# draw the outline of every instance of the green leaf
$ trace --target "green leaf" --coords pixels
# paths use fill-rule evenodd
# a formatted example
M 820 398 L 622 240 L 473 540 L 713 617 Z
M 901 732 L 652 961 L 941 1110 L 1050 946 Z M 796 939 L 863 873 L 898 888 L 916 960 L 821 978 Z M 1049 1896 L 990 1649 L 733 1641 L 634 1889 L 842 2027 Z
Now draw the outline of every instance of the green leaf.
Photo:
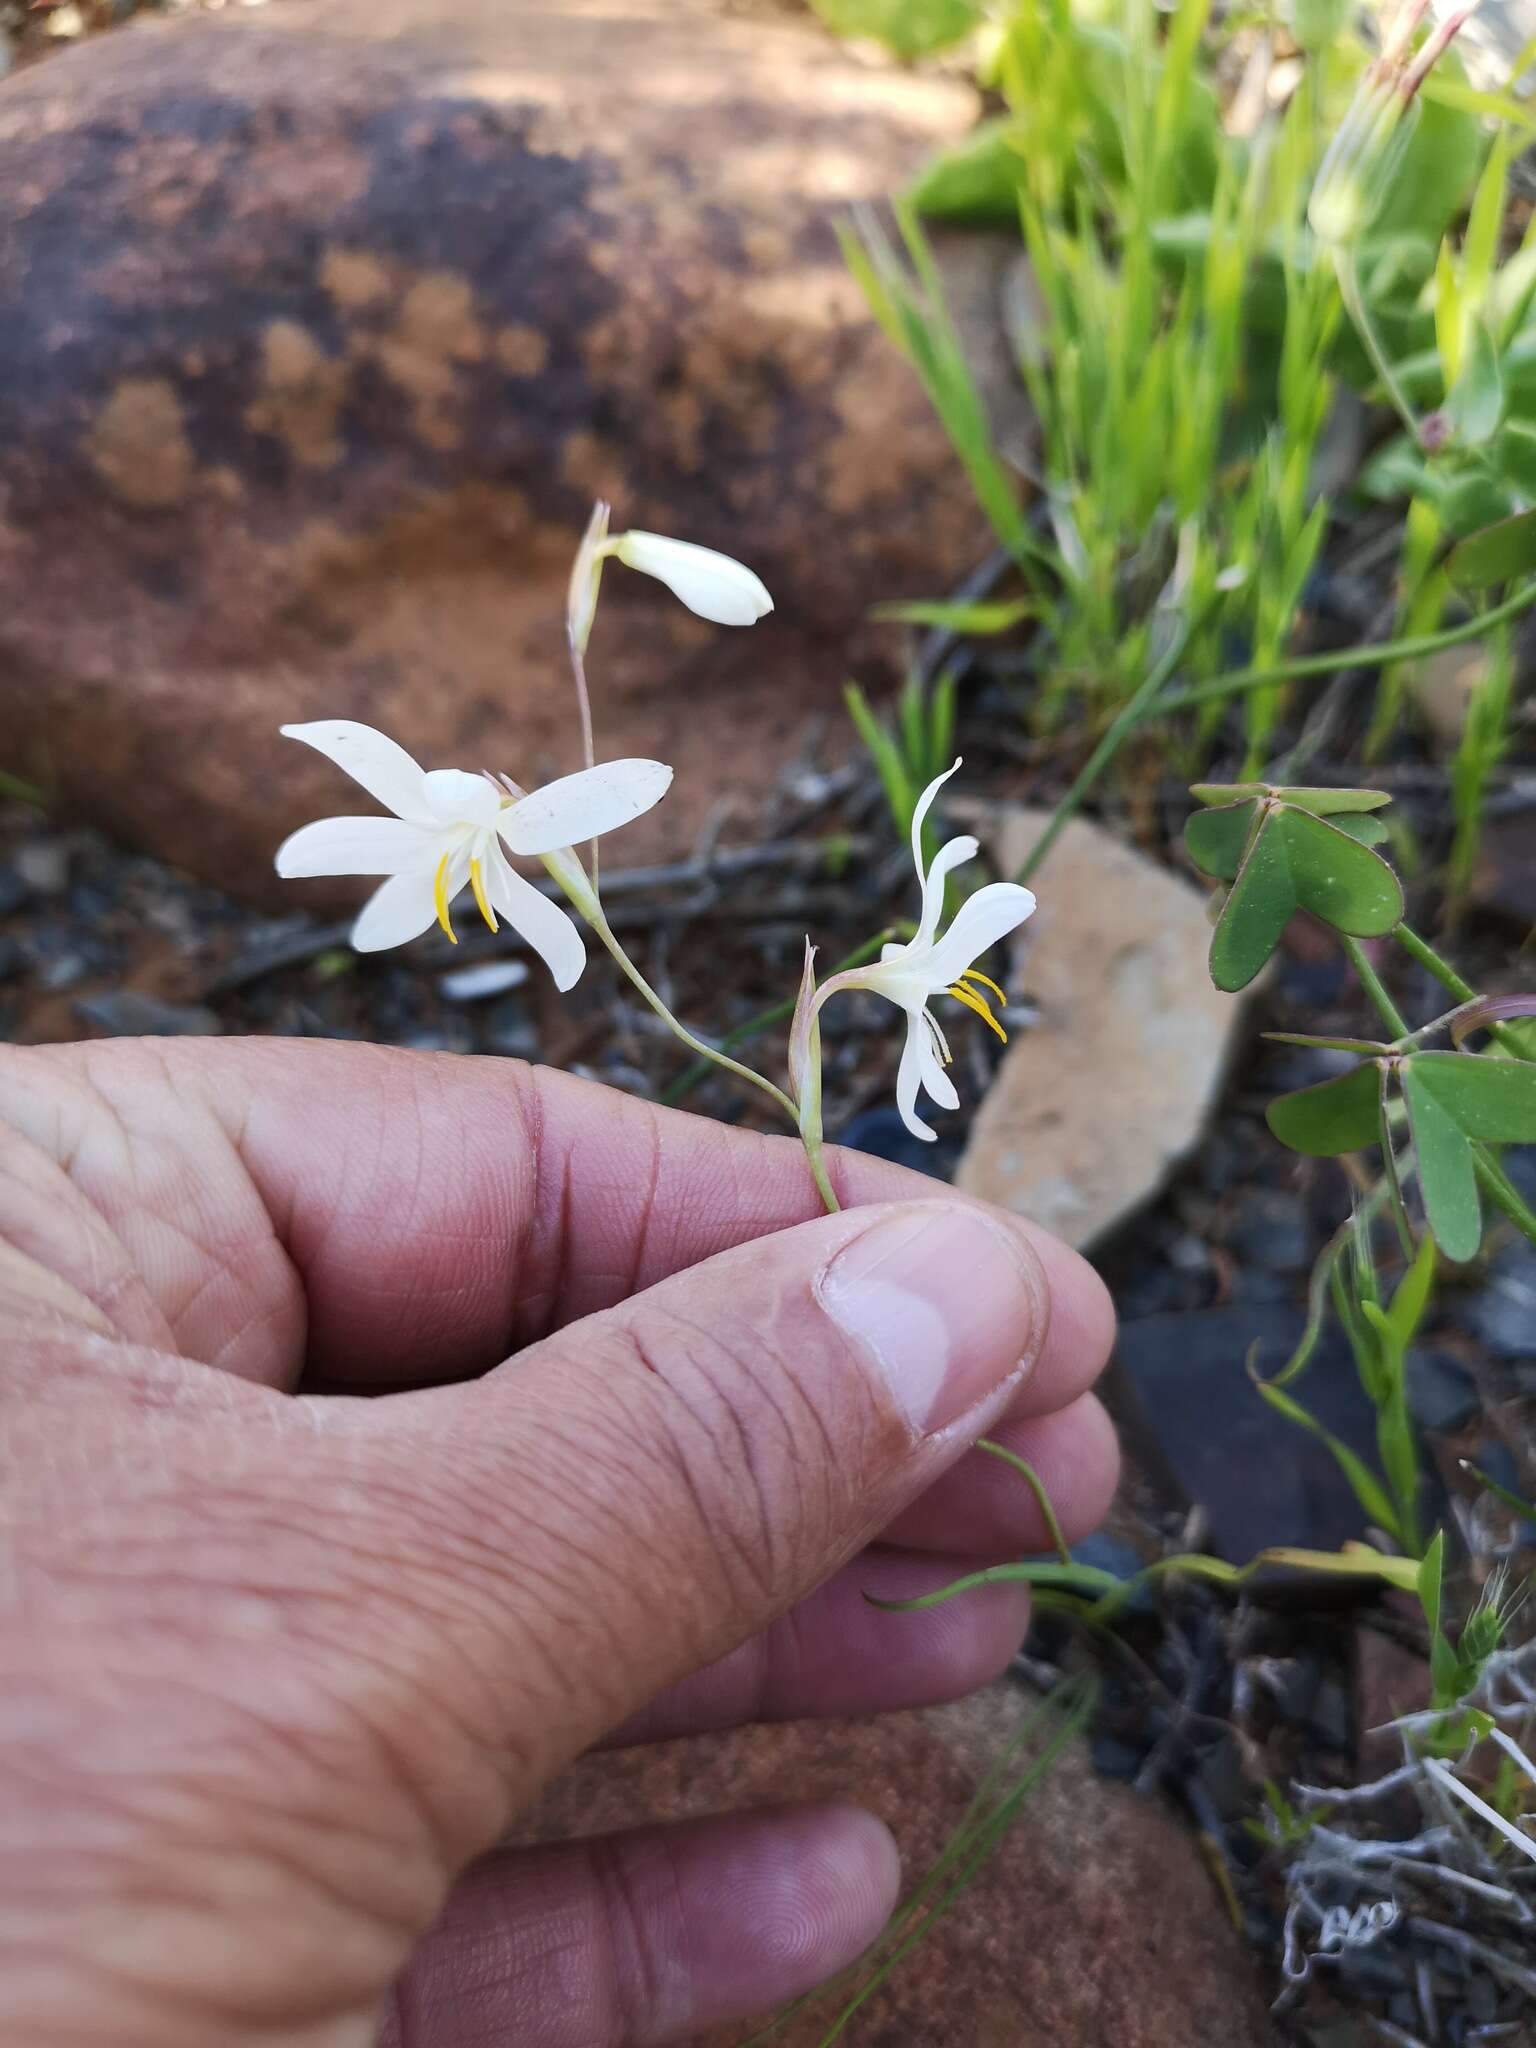
M 1185 844 L 1191 858 L 1204 873 L 1220 880 L 1232 881 L 1238 873 L 1253 820 L 1253 805 L 1250 800 L 1218 808 L 1193 812 L 1185 825 Z
M 877 40 L 898 57 L 915 58 L 959 42 L 977 24 L 982 10 L 970 0 L 811 0 L 817 14 L 836 35 Z
M 1322 52 L 1328 50 L 1354 18 L 1355 11 L 1354 0 L 1295 0 L 1292 12 L 1292 26 L 1297 43 L 1306 52 Z
M 1342 814 L 1366 813 L 1378 810 L 1392 801 L 1390 792 L 1359 788 L 1321 788 L 1301 786 L 1280 786 L 1274 791 L 1287 805 L 1316 816 L 1334 818 Z
M 1235 993 L 1249 984 L 1269 960 L 1297 903 L 1284 837 L 1278 828 L 1283 814 L 1272 812 L 1262 819 L 1249 845 L 1220 916 L 1210 950 L 1209 969 L 1216 988 Z
M 1270 785 L 1258 782 L 1245 782 L 1230 785 L 1199 783 L 1190 786 L 1190 793 L 1200 804 L 1225 807 L 1247 799 L 1270 794 Z
M 1359 1457 L 1343 1441 L 1328 1430 L 1298 1402 L 1268 1382 L 1256 1381 L 1257 1392 L 1278 1412 L 1322 1441 L 1338 1463 L 1368 1518 L 1397 1540 L 1400 1534 L 1396 1510 L 1385 1489 Z
M 1401 886 L 1391 868 L 1372 850 L 1312 813 L 1286 807 L 1275 821 L 1283 835 L 1294 895 L 1301 906 L 1327 923 L 1355 937 L 1381 936 L 1395 928 L 1404 915 L 1405 903 Z
M 1374 846 L 1385 842 L 1389 836 L 1388 826 L 1380 817 L 1363 814 L 1338 815 L 1331 821 L 1336 828 L 1365 845 Z
M 1427 1308 L 1433 1286 L 1436 1262 L 1434 1241 L 1430 1236 L 1421 1240 L 1413 1262 L 1395 1290 L 1387 1315 L 1392 1341 L 1400 1352 L 1406 1352 L 1420 1325 Z
M 957 633 L 984 636 L 1003 633 L 1038 612 L 1038 602 L 1028 598 L 1009 601 L 966 603 L 915 600 L 882 602 L 871 607 L 869 614 L 872 620 L 941 628 Z
M 1482 529 L 1456 544 L 1445 561 L 1445 572 L 1457 588 L 1479 590 L 1519 578 L 1536 568 L 1536 511 L 1526 511 Z
M 1473 535 L 1485 527 L 1501 522 L 1516 510 L 1507 487 L 1479 469 L 1453 473 L 1440 481 L 1432 471 L 1425 481 L 1425 494 L 1431 498 L 1447 533 L 1456 538 Z
M 1522 421 L 1508 420 L 1489 453 L 1489 458 L 1500 477 L 1528 501 L 1536 499 L 1536 429 Z
M 1438 1099 L 1433 1084 L 1423 1080 L 1420 1056 L 1402 1062 L 1401 1085 L 1408 1112 L 1420 1187 L 1427 1219 L 1441 1250 L 1451 1259 L 1462 1263 L 1474 1257 L 1481 1243 L 1481 1216 L 1471 1144 L 1451 1113 Z M 1460 1055 L 1438 1055 L 1442 1058 L 1454 1058 Z
M 1365 1149 L 1378 1141 L 1380 1070 L 1374 1061 L 1362 1064 L 1337 1077 L 1275 1099 L 1268 1107 L 1266 1120 L 1274 1136 L 1287 1147 L 1306 1156 L 1327 1157 Z
M 920 172 L 908 191 L 908 199 L 923 216 L 967 223 L 1018 226 L 1020 191 L 1026 180 L 1026 161 L 1019 144 L 1019 124 L 1013 116 L 1002 116 L 980 123 L 963 141 L 939 154 Z
M 1505 409 L 1504 376 L 1496 347 L 1484 319 L 1480 315 L 1470 322 L 1466 358 L 1445 406 L 1457 445 L 1466 448 L 1480 447 L 1491 440 L 1498 431 Z
M 1468 1138 L 1494 1143 L 1536 1143 L 1536 1066 L 1524 1061 L 1455 1052 L 1426 1052 L 1413 1055 L 1405 1065 L 1420 1090 L 1428 1092 Z
M 1444 1531 L 1437 1530 L 1420 1563 L 1415 1587 L 1425 1619 L 1429 1636 L 1432 1683 L 1437 1704 L 1448 1704 L 1454 1699 L 1458 1660 L 1442 1626 L 1444 1555 Z

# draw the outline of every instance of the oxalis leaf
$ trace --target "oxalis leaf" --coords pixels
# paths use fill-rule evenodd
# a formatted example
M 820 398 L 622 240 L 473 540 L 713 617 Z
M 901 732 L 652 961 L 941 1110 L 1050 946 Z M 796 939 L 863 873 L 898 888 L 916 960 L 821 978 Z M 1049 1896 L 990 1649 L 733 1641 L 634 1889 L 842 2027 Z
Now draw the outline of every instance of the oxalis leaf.
M 1391 801 L 1390 792 L 1368 789 L 1273 785 L 1251 782 L 1231 785 L 1199 784 L 1191 785 L 1191 794 L 1203 805 L 1225 807 L 1257 797 L 1267 797 L 1319 816 L 1369 812 L 1380 809 Z
M 1378 1140 L 1380 1083 L 1378 1065 L 1371 1060 L 1337 1077 L 1275 1099 L 1265 1115 L 1272 1133 L 1289 1148 L 1310 1157 L 1330 1157 L 1367 1148 Z
M 1406 1103 L 1421 1197 L 1433 1237 L 1447 1257 L 1463 1262 L 1476 1254 L 1482 1238 L 1474 1143 L 1536 1143 L 1536 1064 L 1484 1055 L 1431 1051 L 1394 1056 L 1392 1076 Z M 1270 1104 L 1266 1118 L 1272 1133 L 1292 1150 L 1321 1158 L 1364 1149 L 1379 1142 L 1381 1061 L 1371 1059 L 1330 1080 L 1279 1098 Z
M 1466 1261 L 1477 1255 L 1483 1230 L 1472 1141 L 1536 1142 L 1536 1069 L 1525 1063 L 1457 1053 L 1420 1053 L 1400 1063 L 1400 1082 L 1407 1107 L 1422 1198 L 1429 1224 L 1442 1251 L 1453 1260 Z
M 1248 985 L 1268 961 L 1292 913 L 1301 908 L 1354 937 L 1380 936 L 1393 929 L 1405 913 L 1402 889 L 1390 867 L 1369 847 L 1314 812 L 1271 798 L 1249 832 L 1244 853 L 1213 937 L 1209 966 L 1215 986 L 1232 993 Z M 1227 865 L 1236 825 L 1225 820 L 1215 831 L 1196 832 L 1197 854 Z

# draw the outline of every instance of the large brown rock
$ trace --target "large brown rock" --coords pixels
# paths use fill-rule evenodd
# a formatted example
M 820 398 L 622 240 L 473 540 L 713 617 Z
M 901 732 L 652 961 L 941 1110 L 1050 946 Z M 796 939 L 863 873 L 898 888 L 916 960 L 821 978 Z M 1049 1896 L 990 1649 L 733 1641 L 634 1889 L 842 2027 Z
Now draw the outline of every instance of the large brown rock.
M 679 764 L 679 786 L 629 857 L 684 843 L 722 793 L 760 790 L 837 682 L 870 599 L 941 588 L 980 543 L 970 495 L 907 369 L 870 323 L 837 254 L 832 222 L 854 201 L 884 195 L 974 112 L 968 89 L 857 62 L 806 21 L 726 18 L 702 0 L 277 0 L 269 8 L 133 26 L 15 75 L 0 93 L 0 764 L 39 776 L 115 831 L 234 887 L 255 886 L 285 829 L 346 802 L 335 771 L 275 737 L 279 721 L 342 714 L 383 724 L 431 763 L 494 764 L 529 780 L 575 766 L 574 722 L 562 651 L 563 580 L 593 495 L 613 497 L 619 520 L 706 541 L 750 560 L 776 594 L 778 611 L 750 633 L 705 627 L 644 578 L 610 573 L 592 656 L 602 749 L 656 753 Z
M 1094 1778 L 1083 1749 L 1074 1745 L 1043 1778 L 999 1848 L 951 1909 L 859 2014 L 843 2038 L 844 2048 L 1255 2048 L 1272 2039 L 1255 1962 L 1242 1946 L 1194 1842 L 1167 1812 L 1124 1787 Z M 881 1815 L 897 1834 L 910 1886 L 936 1856 L 1033 1701 L 1014 1687 L 1001 1685 L 956 1706 L 866 1720 L 762 1727 L 585 1759 L 553 1787 L 525 1830 L 530 1839 L 586 1835 L 657 1817 L 678 1818 L 802 1798 L 852 1799 Z M 786 2048 L 816 2048 L 833 2007 L 821 2007 L 782 2037 Z M 750 2028 L 713 2038 L 709 2048 L 731 2048 Z

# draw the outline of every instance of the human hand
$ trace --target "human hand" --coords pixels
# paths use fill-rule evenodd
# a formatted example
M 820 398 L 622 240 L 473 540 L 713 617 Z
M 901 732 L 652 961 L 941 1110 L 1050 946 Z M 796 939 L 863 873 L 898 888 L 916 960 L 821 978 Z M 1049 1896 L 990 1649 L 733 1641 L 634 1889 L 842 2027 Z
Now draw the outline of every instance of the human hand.
M 122 1042 L 0 1054 L 0 2039 L 28 2048 L 480 2047 L 577 2048 L 670 2041 L 793 1995 L 849 1961 L 882 1925 L 898 1885 L 894 1845 L 872 1817 L 834 1806 L 748 1814 L 583 1843 L 497 1852 L 516 1813 L 579 1750 L 763 1718 L 862 1712 L 954 1696 L 1002 1669 L 1024 1632 L 1025 1593 L 1006 1586 L 915 1616 L 873 1611 L 863 1592 L 904 1596 L 1045 1541 L 1028 1489 L 970 1444 L 990 1432 L 1037 1467 L 1070 1536 L 1097 1521 L 1116 1478 L 1113 1432 L 1087 1388 L 1108 1352 L 1111 1312 L 1087 1265 L 1044 1236 L 880 1161 L 828 1154 L 845 1212 L 820 1217 L 799 1150 L 518 1065 L 312 1042 Z

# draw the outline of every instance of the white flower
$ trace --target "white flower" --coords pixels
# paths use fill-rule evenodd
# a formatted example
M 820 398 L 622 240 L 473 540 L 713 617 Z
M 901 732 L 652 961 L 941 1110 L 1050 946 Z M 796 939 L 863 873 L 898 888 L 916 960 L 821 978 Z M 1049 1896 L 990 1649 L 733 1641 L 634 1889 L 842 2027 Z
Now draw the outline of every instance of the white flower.
M 543 958 L 560 990 L 571 988 L 583 969 L 586 948 L 566 913 L 512 868 L 506 854 L 547 857 L 629 822 L 657 804 L 671 783 L 672 770 L 661 762 L 633 759 L 605 763 L 565 777 L 530 793 L 509 793 L 488 777 L 451 769 L 427 771 L 386 735 L 354 721 L 331 720 L 283 726 L 281 732 L 315 748 L 339 765 L 394 815 L 325 818 L 292 834 L 276 853 L 277 872 L 286 878 L 357 874 L 387 877 L 361 910 L 351 936 L 357 951 L 374 951 L 406 943 L 437 922 L 455 944 L 449 906 L 467 884 L 487 925 L 495 932 L 499 915 Z
M 604 560 L 612 557 L 663 582 L 686 607 L 715 624 L 749 626 L 773 609 L 771 596 L 756 574 L 729 556 L 709 548 L 641 530 L 609 536 L 609 505 L 597 502 L 574 561 L 568 592 L 567 623 L 570 640 L 579 655 L 585 651 L 595 611 Z
M 724 554 L 702 546 L 642 531 L 629 531 L 608 544 L 608 550 L 629 567 L 661 580 L 685 606 L 709 621 L 723 625 L 744 626 L 752 624 L 773 609 L 770 593 L 753 571 Z
M 816 992 L 805 1025 L 796 1031 L 800 1066 L 806 1066 L 809 1028 L 823 1003 L 833 994 L 850 989 L 869 990 L 893 1002 L 906 1013 L 907 1033 L 897 1079 L 897 1105 L 905 1125 L 915 1137 L 932 1141 L 938 1135 L 916 1113 L 920 1089 L 948 1110 L 958 1107 L 958 1095 L 945 1070 L 952 1060 L 943 1031 L 928 1007 L 930 997 L 945 992 L 979 1015 L 1006 1043 L 1006 1034 L 991 1011 L 990 996 L 1006 1001 L 1003 990 L 971 964 L 1032 914 L 1037 902 L 1031 890 L 1006 882 L 985 885 L 963 903 L 945 934 L 937 934 L 949 872 L 978 853 L 977 839 L 963 835 L 947 841 L 924 872 L 921 828 L 939 789 L 961 766 L 960 760 L 928 786 L 917 804 L 912 823 L 912 847 L 922 896 L 919 926 L 911 941 L 886 944 L 878 961 L 831 977 Z M 803 1104 L 808 1101 L 814 1084 L 809 1073 L 793 1071 L 794 1084 Z

